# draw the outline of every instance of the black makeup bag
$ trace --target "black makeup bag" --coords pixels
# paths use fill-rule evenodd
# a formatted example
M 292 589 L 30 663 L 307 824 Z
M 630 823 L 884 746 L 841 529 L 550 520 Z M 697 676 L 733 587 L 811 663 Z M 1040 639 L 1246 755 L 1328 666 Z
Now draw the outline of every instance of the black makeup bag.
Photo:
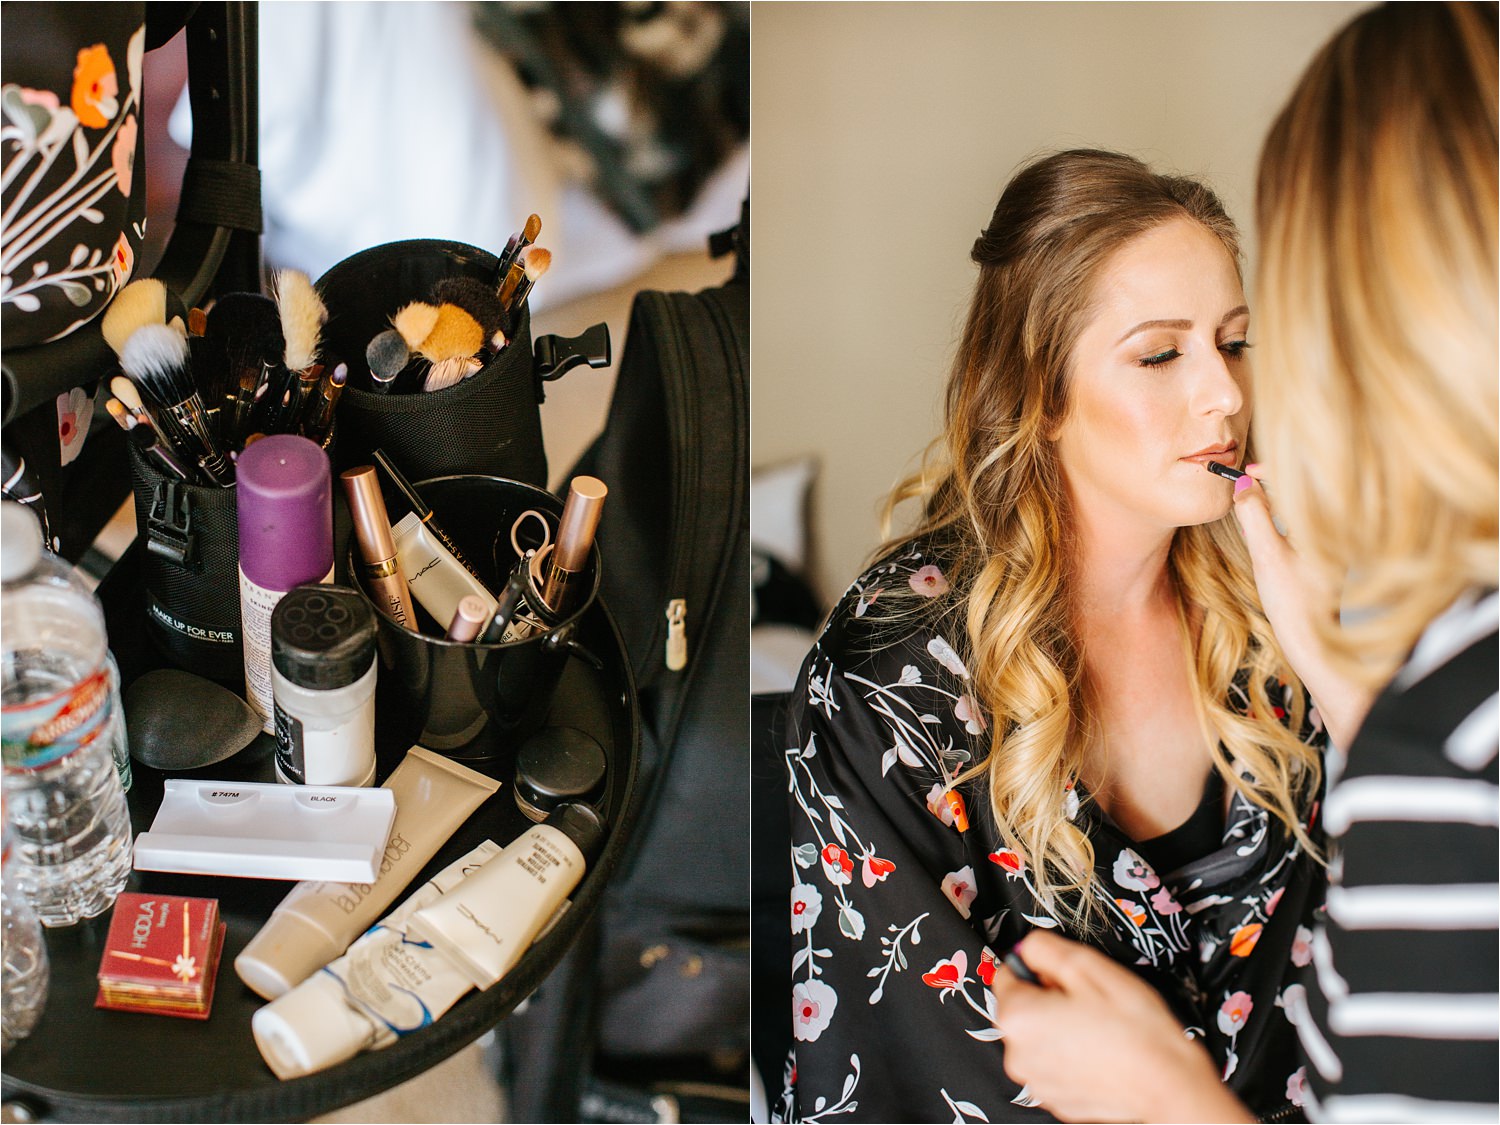
M 147 633 L 155 647 L 175 666 L 218 681 L 238 691 L 244 689 L 238 569 L 237 489 L 188 484 L 166 474 L 131 444 L 129 454 L 138 538 L 143 545 L 142 564 L 146 594 L 143 608 Z
M 513 323 L 505 325 L 508 343 L 493 359 L 471 377 L 438 392 L 419 390 L 426 361 L 412 360 L 387 393 L 371 392 L 365 350 L 371 339 L 389 327 L 392 315 L 411 301 L 431 302 L 434 285 L 446 277 L 468 277 L 494 285 L 497 261 L 492 253 L 463 243 L 443 240 L 407 240 L 369 248 L 333 266 L 317 283 L 330 315 L 322 334 L 329 363 L 345 362 L 350 376 L 338 406 L 339 431 L 336 470 L 372 463 L 373 450 L 383 449 L 411 480 L 465 473 L 498 476 L 546 488 L 547 469 L 539 407 L 543 399 L 542 380 L 556 378 L 578 361 L 601 367 L 609 362 L 607 330 L 600 324 L 578 339 L 592 341 L 603 331 L 603 355 L 579 356 L 552 336 L 537 342 L 539 359 L 533 356 L 529 308 L 523 305 Z

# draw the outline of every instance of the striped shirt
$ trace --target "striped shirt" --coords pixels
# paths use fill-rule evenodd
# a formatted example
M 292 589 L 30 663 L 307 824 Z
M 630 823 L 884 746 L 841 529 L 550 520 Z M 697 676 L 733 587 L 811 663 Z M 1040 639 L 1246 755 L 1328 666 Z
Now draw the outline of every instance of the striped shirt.
M 1311 936 L 1312 978 L 1286 998 L 1287 1013 L 1296 1023 L 1307 1059 L 1308 1109 L 1313 1120 L 1339 1122 L 1496 1122 L 1500 1027 L 1500 789 L 1497 785 L 1497 737 L 1500 733 L 1500 660 L 1496 650 L 1500 600 L 1492 590 L 1467 595 L 1431 624 L 1403 667 L 1372 708 L 1344 763 L 1330 762 L 1330 787 L 1323 816 L 1332 851 L 1326 919 Z

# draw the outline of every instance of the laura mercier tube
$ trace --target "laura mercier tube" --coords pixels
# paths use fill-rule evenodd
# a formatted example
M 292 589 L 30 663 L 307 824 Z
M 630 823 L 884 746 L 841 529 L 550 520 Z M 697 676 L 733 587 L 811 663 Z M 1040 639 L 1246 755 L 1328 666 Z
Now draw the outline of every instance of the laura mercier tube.
M 384 784 L 395 794 L 396 814 L 386 851 L 375 881 L 369 884 L 303 882 L 294 887 L 234 962 L 235 970 L 243 982 L 262 997 L 275 999 L 344 953 L 357 936 L 373 923 L 464 821 L 500 786 L 499 782 L 416 745 Z
M 408 922 L 408 931 L 415 940 L 429 942 L 481 989 L 490 987 L 512 967 L 583 876 L 585 868 L 603 841 L 604 829 L 598 814 L 591 806 L 576 803 L 560 806 L 544 823 L 528 830 L 500 854 L 435 904 L 417 912 Z

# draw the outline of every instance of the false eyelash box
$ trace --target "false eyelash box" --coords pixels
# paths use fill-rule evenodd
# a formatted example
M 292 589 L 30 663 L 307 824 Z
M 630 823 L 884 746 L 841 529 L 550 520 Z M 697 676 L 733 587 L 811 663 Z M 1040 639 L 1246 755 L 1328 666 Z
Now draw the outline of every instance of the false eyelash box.
M 165 782 L 165 796 L 150 829 L 135 840 L 134 867 L 139 870 L 275 879 L 363 883 L 374 882 L 396 812 L 393 793 L 389 789 L 205 781 L 170 779 Z

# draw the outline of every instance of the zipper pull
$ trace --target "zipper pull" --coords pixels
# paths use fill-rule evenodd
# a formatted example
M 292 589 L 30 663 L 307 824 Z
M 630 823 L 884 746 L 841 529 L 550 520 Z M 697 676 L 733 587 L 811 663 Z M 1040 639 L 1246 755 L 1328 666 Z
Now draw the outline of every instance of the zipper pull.
M 686 599 L 677 598 L 669 601 L 666 616 L 668 623 L 668 630 L 665 648 L 665 663 L 668 670 L 680 672 L 687 664 L 687 641 L 685 628 L 686 606 Z

